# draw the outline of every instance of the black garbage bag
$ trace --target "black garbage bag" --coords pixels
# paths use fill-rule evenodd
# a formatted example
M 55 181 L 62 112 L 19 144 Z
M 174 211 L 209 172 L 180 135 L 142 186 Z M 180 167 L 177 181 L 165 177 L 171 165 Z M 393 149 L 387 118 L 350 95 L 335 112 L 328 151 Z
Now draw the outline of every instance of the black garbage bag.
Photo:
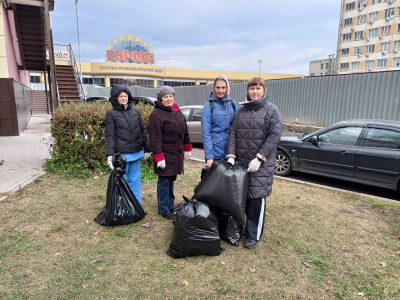
M 222 252 L 220 239 L 218 229 L 218 222 L 215 213 L 211 210 L 207 204 L 199 202 L 195 199 L 188 201 L 185 198 L 185 202 L 183 202 L 174 209 L 174 226 L 173 237 L 169 247 L 166 253 L 173 258 L 181 258 L 189 256 L 196 256 L 200 255 L 217 256 Z
M 242 232 L 243 227 L 241 223 L 235 219 L 232 215 L 224 212 L 220 212 L 218 215 L 218 220 L 219 232 L 220 238 L 231 245 L 236 246 L 238 246 L 241 238 Z
M 228 213 L 230 214 L 243 225 L 245 224 L 245 213 L 249 176 L 245 167 L 239 164 L 232 165 L 225 161 L 214 161 L 204 178 L 196 188 L 193 198 L 197 199 L 199 201 L 207 203 L 212 207 Z
M 122 154 L 118 154 L 113 160 L 114 167 L 114 171 L 110 173 L 107 190 L 106 201 L 106 205 L 94 220 L 99 224 L 104 226 L 127 225 L 125 224 L 135 223 L 143 219 L 146 213 L 130 188 L 123 176 L 123 172 L 125 172 L 126 160 Z

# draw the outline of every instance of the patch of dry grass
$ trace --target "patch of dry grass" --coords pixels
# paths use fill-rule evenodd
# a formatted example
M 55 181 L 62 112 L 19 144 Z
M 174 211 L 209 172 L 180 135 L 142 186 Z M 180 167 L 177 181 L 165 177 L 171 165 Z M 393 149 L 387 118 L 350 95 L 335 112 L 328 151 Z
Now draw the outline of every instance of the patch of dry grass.
M 105 203 L 107 175 L 85 180 L 66 180 L 48 173 L 34 183 L 0 203 L 2 210 L 0 222 L 0 299 L 240 299 L 359 299 L 363 294 L 365 299 L 400 299 L 400 203 L 384 202 L 275 179 L 272 197 L 267 198 L 267 212 L 264 235 L 258 248 L 251 250 L 222 243 L 225 250 L 219 257 L 193 257 L 182 259 L 174 259 L 165 254 L 171 240 L 173 224 L 157 215 L 156 182 L 143 183 L 142 204 L 148 215 L 140 223 L 117 227 L 102 227 L 93 221 Z M 182 195 L 190 197 L 200 177 L 200 171 L 204 163 L 186 162 L 186 175 L 179 176 L 175 186 L 175 193 L 178 203 L 182 201 Z M 151 223 L 151 228 L 141 227 L 145 223 Z

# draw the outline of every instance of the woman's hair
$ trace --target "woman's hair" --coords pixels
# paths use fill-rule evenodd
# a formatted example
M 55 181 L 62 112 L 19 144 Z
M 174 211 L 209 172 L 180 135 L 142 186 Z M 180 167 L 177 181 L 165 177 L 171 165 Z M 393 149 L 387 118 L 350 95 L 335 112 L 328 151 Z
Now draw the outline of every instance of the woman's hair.
M 252 86 L 256 86 L 258 85 L 263 87 L 265 93 L 266 89 L 265 83 L 263 79 L 259 77 L 253 77 L 247 84 L 247 90 Z

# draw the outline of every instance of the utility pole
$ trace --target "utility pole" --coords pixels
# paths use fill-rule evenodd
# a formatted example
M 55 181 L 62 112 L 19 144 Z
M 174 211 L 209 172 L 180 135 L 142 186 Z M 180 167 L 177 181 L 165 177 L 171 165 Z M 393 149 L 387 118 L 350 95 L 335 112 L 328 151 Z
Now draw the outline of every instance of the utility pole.
M 263 61 L 264 60 L 258 59 L 258 63 L 260 64 L 259 71 L 259 76 L 260 78 L 261 69 L 261 65 Z
M 76 14 L 77 32 L 78 49 L 79 61 L 80 78 L 80 82 L 82 79 L 82 71 L 81 62 L 80 45 L 79 30 L 78 13 L 78 1 L 80 0 L 73 0 L 75 1 L 76 9 Z

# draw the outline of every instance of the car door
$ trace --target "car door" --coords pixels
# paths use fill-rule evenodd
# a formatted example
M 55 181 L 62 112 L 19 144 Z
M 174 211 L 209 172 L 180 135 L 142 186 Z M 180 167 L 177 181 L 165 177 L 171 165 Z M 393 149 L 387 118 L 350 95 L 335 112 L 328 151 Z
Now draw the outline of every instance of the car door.
M 201 111 L 200 114 L 200 137 L 199 135 L 197 127 L 197 121 L 193 120 L 194 115 L 196 120 L 197 118 L 198 120 L 198 111 L 196 115 L 195 116 L 194 114 L 194 108 L 182 108 L 181 111 L 183 114 L 185 116 L 189 134 L 191 143 L 202 143 L 201 128 Z
M 354 171 L 355 154 L 358 147 L 357 145 L 360 134 L 363 128 L 364 127 L 345 127 L 335 128 L 315 136 L 314 141 L 310 139 L 303 143 L 298 150 L 299 161 L 298 161 L 300 170 L 313 173 L 322 173 L 325 175 L 333 175 L 337 177 L 343 176 L 348 177 L 353 177 Z
M 192 143 L 201 143 L 203 142 L 202 137 L 201 117 L 202 112 L 202 108 L 194 108 L 192 111 L 191 119 L 189 123 L 190 133 L 190 138 Z
M 355 161 L 355 177 L 363 180 L 367 180 L 372 182 L 385 184 L 394 189 L 400 174 L 400 132 L 395 129 L 379 127 L 369 127 L 364 135 L 356 154 Z

